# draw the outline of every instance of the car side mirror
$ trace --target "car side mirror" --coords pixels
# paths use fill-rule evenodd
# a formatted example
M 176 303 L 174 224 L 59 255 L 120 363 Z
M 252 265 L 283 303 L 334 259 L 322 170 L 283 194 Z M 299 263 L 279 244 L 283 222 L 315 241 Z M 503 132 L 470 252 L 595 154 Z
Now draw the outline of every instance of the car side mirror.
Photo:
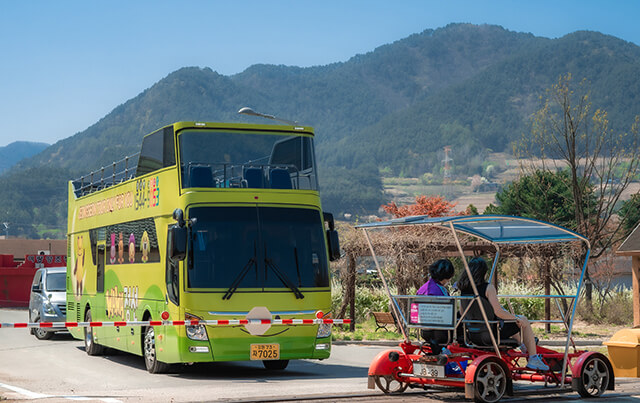
M 32 289 L 31 287 L 32 292 L 34 292 L 38 293 L 42 291 L 40 285 L 41 284 L 39 284 L 32 285 Z
M 187 239 L 187 228 L 188 227 L 184 226 L 175 225 L 169 228 L 169 255 L 170 259 L 174 261 L 182 260 L 186 257 Z

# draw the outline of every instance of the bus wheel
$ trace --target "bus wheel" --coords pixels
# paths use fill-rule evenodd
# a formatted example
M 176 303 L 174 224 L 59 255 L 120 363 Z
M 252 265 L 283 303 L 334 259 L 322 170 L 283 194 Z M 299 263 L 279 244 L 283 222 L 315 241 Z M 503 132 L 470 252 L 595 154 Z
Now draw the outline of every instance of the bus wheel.
M 104 346 L 95 343 L 93 336 L 93 329 L 90 327 L 83 327 L 84 334 L 84 338 L 85 350 L 88 355 L 93 356 L 102 355 L 104 350 Z M 91 312 L 90 308 L 85 315 L 85 322 L 92 322 Z
M 283 370 L 288 366 L 289 360 L 263 360 L 263 364 L 266 369 L 269 370 Z
M 32 328 L 32 334 L 39 340 L 46 340 L 50 339 L 53 335 L 54 333 L 42 328 Z M 40 321 L 39 317 L 35 322 L 40 322 Z
M 155 334 L 154 327 L 150 326 L 146 328 L 144 339 L 144 356 L 146 368 L 150 374 L 161 373 L 165 372 L 169 369 L 169 365 L 161 362 L 157 360 L 155 341 Z

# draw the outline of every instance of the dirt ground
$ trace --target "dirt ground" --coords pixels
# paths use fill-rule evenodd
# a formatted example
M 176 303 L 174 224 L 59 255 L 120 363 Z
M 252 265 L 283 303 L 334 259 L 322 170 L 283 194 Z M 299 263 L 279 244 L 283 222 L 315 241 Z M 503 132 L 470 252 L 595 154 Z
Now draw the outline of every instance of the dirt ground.
M 574 340 L 593 341 L 600 341 L 604 342 L 610 339 L 619 330 L 631 328 L 631 324 L 627 326 L 620 325 L 600 324 L 590 324 L 579 320 L 575 320 L 572 332 Z M 552 332 L 548 334 L 544 333 L 544 324 L 536 323 L 532 325 L 537 336 L 542 340 L 566 340 L 566 331 L 559 329 L 561 328 L 557 325 L 552 326 Z

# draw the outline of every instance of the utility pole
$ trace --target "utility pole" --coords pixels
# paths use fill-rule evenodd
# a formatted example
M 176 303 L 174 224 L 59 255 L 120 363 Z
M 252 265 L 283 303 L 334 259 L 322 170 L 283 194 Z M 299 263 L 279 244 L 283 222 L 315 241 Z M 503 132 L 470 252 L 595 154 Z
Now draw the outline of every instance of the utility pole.
M 445 146 L 444 149 L 445 157 L 443 161 L 444 166 L 443 173 L 443 192 L 445 197 L 450 197 L 452 193 L 451 184 L 451 164 L 454 160 L 449 157 L 449 153 L 451 152 L 451 146 Z

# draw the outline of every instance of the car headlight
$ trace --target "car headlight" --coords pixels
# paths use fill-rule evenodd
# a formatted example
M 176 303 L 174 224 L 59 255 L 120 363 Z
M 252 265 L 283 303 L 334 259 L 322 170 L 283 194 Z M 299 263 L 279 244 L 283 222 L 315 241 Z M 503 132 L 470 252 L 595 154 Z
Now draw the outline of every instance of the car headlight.
M 192 340 L 201 341 L 207 341 L 208 339 L 206 329 L 204 325 L 189 325 L 185 327 L 186 333 L 188 338 Z M 203 320 L 196 316 L 186 313 L 185 314 L 185 320 Z
M 54 308 L 50 301 L 47 300 L 43 302 L 43 309 L 46 314 L 48 314 L 52 315 L 56 313 Z

